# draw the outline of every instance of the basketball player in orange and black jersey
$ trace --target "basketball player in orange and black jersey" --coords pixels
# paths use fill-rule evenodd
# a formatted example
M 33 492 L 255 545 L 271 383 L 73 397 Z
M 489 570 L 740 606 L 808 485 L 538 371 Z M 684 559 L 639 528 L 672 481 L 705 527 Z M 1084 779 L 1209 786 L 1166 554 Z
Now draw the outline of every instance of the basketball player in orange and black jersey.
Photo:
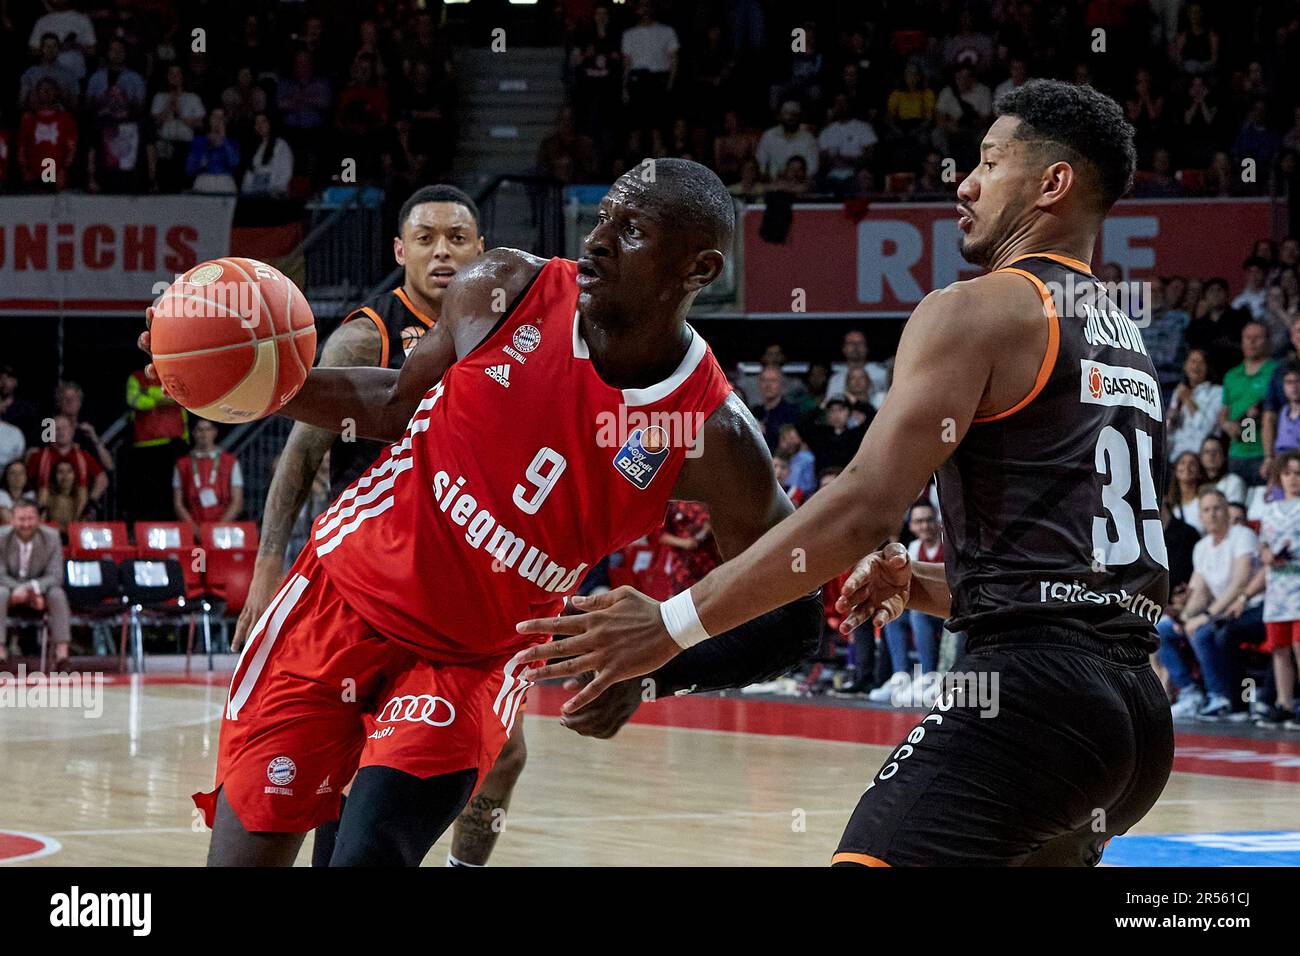
M 1039 79 L 1004 95 L 981 146 L 981 162 L 957 190 L 962 255 L 988 273 L 929 294 L 912 313 L 899 344 L 891 389 L 846 471 L 798 511 L 687 591 L 661 604 L 627 588 L 572 602 L 580 615 L 521 623 L 522 634 L 572 635 L 519 653 L 514 663 L 569 658 L 529 673 L 532 680 L 590 671 L 596 676 L 563 708 L 570 715 L 617 684 L 712 643 L 712 638 L 850 568 L 859 553 L 881 547 L 936 470 L 948 544 L 942 564 L 913 561 L 895 544 L 861 559 L 838 602 L 845 632 L 869 620 L 881 625 L 907 607 L 945 618 L 968 633 L 968 648 L 935 706 L 890 754 L 859 801 L 832 861 L 838 865 L 1095 865 L 1109 839 L 1137 824 L 1157 800 L 1172 768 L 1173 736 L 1168 700 L 1148 661 L 1169 585 L 1159 505 L 1165 463 L 1163 409 L 1154 369 L 1136 326 L 1088 268 L 1108 208 L 1129 189 L 1135 163 L 1134 132 L 1117 103 L 1090 87 Z
M 446 289 L 457 273 L 485 251 L 477 207 L 469 196 L 451 185 L 430 185 L 415 191 L 400 208 L 393 251 L 396 262 L 404 268 L 402 284 L 379 294 L 349 313 L 325 342 L 319 365 L 327 367 L 370 366 L 398 370 L 426 331 L 438 321 Z M 267 496 L 254 579 L 236 629 L 233 646 L 238 651 L 283 580 L 284 556 L 296 518 L 303 506 L 324 457 L 329 455 L 331 501 L 370 467 L 387 446 L 380 442 L 350 437 L 302 423 L 295 423 L 277 464 Z M 508 809 L 511 793 L 526 763 L 522 720 L 479 792 L 456 820 L 449 863 L 485 866 L 501 830 L 500 816 Z M 337 821 L 318 828 L 312 857 L 315 865 L 326 865 L 332 855 Z M 607 736 L 618 727 L 600 727 Z

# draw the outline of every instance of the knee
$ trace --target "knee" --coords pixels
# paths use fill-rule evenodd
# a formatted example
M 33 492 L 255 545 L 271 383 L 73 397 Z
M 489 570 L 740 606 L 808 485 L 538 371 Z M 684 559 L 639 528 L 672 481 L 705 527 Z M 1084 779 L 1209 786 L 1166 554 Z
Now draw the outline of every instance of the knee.
M 68 605 L 68 601 L 65 590 L 59 585 L 55 585 L 50 587 L 43 592 L 47 605 L 52 608 L 65 609 Z
M 1199 654 L 1203 653 L 1210 648 L 1214 641 L 1218 629 L 1216 625 L 1212 623 L 1207 623 L 1198 629 L 1195 633 L 1190 636 L 1189 641 L 1195 651 Z

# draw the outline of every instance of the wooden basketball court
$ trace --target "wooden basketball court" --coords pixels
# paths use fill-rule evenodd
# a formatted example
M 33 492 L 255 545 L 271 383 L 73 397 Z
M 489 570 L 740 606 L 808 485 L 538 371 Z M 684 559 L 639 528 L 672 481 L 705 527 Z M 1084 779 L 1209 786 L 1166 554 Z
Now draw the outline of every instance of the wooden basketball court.
M 921 711 L 871 708 L 854 704 L 733 696 L 679 699 L 648 705 L 611 741 L 586 740 L 560 727 L 554 716 L 565 695 L 555 687 L 533 689 L 525 722 L 530 758 L 492 864 L 501 865 L 826 865 L 857 798 L 889 750 L 921 716 Z M 89 866 L 200 865 L 209 840 L 188 796 L 211 785 L 227 675 L 106 677 L 98 716 L 79 706 L 0 706 L 0 864 Z M 1105 862 L 1123 864 L 1293 864 L 1300 860 L 1300 733 L 1259 733 L 1240 725 L 1180 725 L 1175 772 L 1159 804 L 1133 833 L 1112 843 Z M 446 860 L 446 836 L 425 863 L 439 866 Z M 298 863 L 309 860 L 310 840 Z

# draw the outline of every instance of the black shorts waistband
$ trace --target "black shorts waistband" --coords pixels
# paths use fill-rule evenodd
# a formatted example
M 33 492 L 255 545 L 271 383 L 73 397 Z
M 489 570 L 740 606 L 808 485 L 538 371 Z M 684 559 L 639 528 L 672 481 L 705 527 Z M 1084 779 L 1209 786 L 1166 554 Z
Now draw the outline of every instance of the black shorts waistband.
M 1033 625 L 1020 628 L 1006 629 L 968 636 L 967 652 L 996 647 L 1000 648 L 1017 645 L 1050 644 L 1079 649 L 1116 663 L 1129 664 L 1143 663 L 1149 661 L 1149 651 L 1138 638 L 1117 639 L 1100 637 L 1095 634 L 1076 629 L 1047 625 Z

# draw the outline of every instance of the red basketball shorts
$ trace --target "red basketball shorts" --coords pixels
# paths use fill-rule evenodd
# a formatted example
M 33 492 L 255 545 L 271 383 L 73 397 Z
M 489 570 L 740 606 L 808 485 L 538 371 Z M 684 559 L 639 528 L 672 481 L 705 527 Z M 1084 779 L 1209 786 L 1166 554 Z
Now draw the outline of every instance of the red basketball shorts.
M 340 815 L 340 794 L 360 766 L 385 766 L 422 778 L 476 768 L 480 784 L 508 738 L 530 682 L 517 675 L 508 661 L 515 652 L 470 664 L 438 663 L 381 637 L 344 602 L 308 546 L 298 558 L 283 585 L 249 635 L 234 674 L 222 724 L 214 791 L 193 796 L 211 828 L 218 790 L 224 789 L 227 800 L 247 831 L 305 832 Z

